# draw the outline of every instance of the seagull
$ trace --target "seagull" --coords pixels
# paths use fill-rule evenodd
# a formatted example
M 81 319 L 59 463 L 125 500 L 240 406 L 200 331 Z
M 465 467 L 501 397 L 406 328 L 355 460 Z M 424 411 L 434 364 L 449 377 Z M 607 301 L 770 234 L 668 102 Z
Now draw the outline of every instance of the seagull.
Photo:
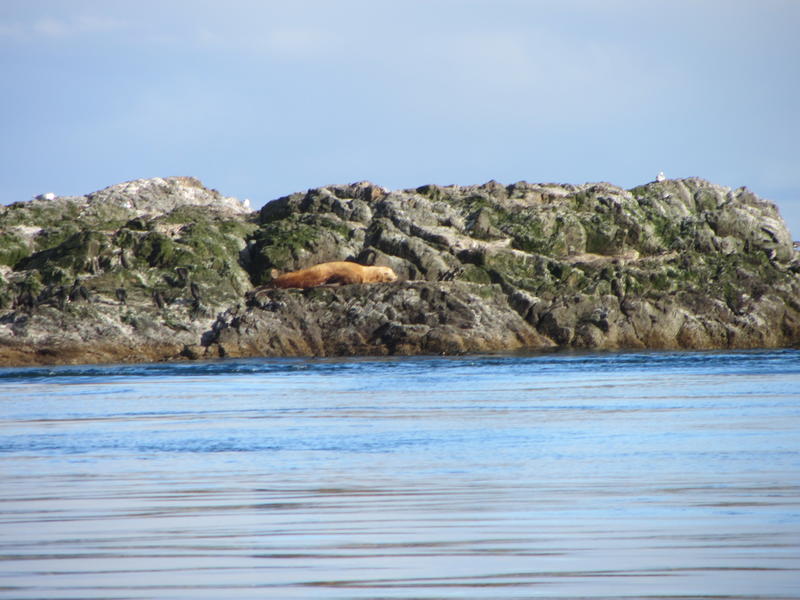
M 666 177 L 663 171 L 661 171 L 657 174 L 656 178 L 656 182 L 662 182 L 666 180 Z

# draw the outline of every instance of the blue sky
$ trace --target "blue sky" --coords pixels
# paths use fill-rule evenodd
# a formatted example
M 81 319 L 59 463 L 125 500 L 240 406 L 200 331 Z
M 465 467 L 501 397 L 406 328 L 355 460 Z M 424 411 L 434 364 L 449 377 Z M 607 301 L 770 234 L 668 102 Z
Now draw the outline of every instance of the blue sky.
M 0 116 L 0 203 L 26 200 L 38 193 L 81 194 L 139 177 L 192 175 L 227 195 L 250 199 L 255 206 L 285 194 L 327 184 L 369 180 L 390 188 L 497 181 L 568 182 L 607 181 L 627 188 L 652 180 L 660 169 L 670 177 L 699 176 L 730 187 L 746 186 L 778 204 L 796 239 L 800 233 L 800 0 L 550 0 L 231 0 L 210 2 L 173 0 L 1 0 L 0 5 Z

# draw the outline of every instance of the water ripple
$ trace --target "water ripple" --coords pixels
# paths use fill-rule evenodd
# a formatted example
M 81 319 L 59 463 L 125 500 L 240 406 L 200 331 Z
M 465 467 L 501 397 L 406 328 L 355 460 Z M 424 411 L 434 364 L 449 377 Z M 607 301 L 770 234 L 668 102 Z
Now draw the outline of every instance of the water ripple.
M 721 353 L 621 353 L 337 360 L 260 359 L 178 364 L 0 369 L 0 598 L 330 598 L 460 599 L 547 598 L 800 598 L 800 394 L 800 351 Z

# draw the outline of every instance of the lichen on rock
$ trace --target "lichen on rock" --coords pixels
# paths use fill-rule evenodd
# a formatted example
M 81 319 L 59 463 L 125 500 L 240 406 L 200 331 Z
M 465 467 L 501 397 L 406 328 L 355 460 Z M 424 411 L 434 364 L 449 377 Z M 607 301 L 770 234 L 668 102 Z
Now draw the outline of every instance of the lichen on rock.
M 160 178 L 123 183 L 80 197 L 42 197 L 0 209 L 0 363 L 82 362 L 266 355 L 273 356 L 486 352 L 541 348 L 746 348 L 800 344 L 800 260 L 776 207 L 744 188 L 733 190 L 696 178 L 658 181 L 627 190 L 605 183 L 577 185 L 490 182 L 473 186 L 427 186 L 394 192 L 367 182 L 323 187 L 278 198 L 256 212 L 190 178 Z M 361 284 L 301 291 L 268 289 L 272 272 L 294 270 L 337 259 L 392 267 L 401 280 L 392 284 Z

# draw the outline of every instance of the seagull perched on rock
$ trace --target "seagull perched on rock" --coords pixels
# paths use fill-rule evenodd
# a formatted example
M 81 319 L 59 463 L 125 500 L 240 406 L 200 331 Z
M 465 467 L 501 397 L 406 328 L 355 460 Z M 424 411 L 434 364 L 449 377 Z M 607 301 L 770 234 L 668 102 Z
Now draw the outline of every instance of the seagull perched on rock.
M 666 180 L 666 177 L 663 171 L 661 171 L 657 174 L 656 178 L 656 182 L 662 182 Z

